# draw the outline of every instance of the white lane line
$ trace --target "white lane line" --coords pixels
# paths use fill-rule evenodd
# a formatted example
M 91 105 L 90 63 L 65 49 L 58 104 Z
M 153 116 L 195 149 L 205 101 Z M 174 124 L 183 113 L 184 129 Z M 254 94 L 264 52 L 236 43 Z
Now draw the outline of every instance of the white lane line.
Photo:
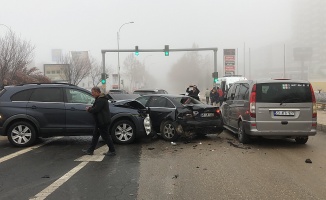
M 46 198 L 56 190 L 67 181 L 75 174 L 84 167 L 88 163 L 91 161 L 99 162 L 102 161 L 105 156 L 101 154 L 108 151 L 108 147 L 105 145 L 99 148 L 94 151 L 94 155 L 85 155 L 73 161 L 81 161 L 81 163 L 71 170 L 61 177 L 56 181 L 46 188 L 39 193 L 29 199 L 30 200 L 43 200 Z
M 85 166 L 89 162 L 81 162 L 81 163 L 71 170 L 64 175 L 56 181 L 46 188 L 39 193 L 34 196 L 35 197 L 30 198 L 30 200 L 42 200 L 46 198 L 57 189 L 67 181 L 75 174 Z
M 85 155 L 73 161 L 76 161 L 87 162 L 91 161 L 96 162 L 101 162 L 104 158 L 106 156 L 102 154 L 108 151 L 108 147 L 105 145 L 99 148 L 94 151 L 94 155 Z
M 63 137 L 57 137 L 55 138 L 54 138 L 50 140 L 48 140 L 41 144 L 30 147 L 8 155 L 1 158 L 0 159 L 0 163 L 1 163 L 8 160 L 23 154 L 40 147 L 45 145 L 51 142 L 59 139 Z

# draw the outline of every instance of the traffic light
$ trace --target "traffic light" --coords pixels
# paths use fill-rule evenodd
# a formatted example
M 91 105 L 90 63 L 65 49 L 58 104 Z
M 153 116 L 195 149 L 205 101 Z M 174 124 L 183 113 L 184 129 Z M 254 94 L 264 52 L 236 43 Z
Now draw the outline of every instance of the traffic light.
M 212 74 L 213 80 L 214 78 L 214 83 L 217 83 L 218 81 L 218 72 L 213 72 Z
M 165 50 L 164 48 L 165 56 L 169 56 L 169 45 L 165 45 Z
M 106 84 L 106 75 L 107 74 L 103 73 L 101 75 L 101 82 L 102 84 Z
M 138 56 L 139 55 L 139 51 L 138 46 L 135 46 L 135 55 Z

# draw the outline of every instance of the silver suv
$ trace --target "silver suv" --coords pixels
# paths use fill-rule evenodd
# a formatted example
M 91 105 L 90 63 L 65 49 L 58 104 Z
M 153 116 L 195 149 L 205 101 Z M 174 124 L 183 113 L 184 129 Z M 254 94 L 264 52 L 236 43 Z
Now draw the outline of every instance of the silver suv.
M 316 135 L 317 119 L 316 101 L 312 85 L 307 81 L 299 80 L 277 79 L 275 80 L 270 79 L 266 80 L 258 80 L 254 81 L 250 80 L 236 82 L 230 89 L 227 94 L 225 101 L 221 107 L 222 117 L 225 128 L 230 130 L 238 135 L 240 143 L 248 143 L 250 140 L 250 136 L 261 136 L 269 138 L 294 138 L 298 144 L 305 144 L 308 140 L 308 136 Z

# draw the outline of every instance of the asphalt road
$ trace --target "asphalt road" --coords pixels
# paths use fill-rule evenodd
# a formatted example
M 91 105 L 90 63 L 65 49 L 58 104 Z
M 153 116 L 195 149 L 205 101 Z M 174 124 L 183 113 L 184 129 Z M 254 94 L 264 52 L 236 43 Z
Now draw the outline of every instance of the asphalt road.
M 310 138 L 306 145 L 298 145 L 292 140 L 254 140 L 253 144 L 245 145 L 239 144 L 232 134 L 226 131 L 218 136 L 214 135 L 202 138 L 196 138 L 190 141 L 184 140 L 180 141 L 175 145 L 159 139 L 155 140 L 143 140 L 131 145 L 116 145 L 117 156 L 108 158 L 100 154 L 108 149 L 101 143 L 93 156 L 83 156 L 81 149 L 87 147 L 90 142 L 90 137 L 71 137 L 55 138 L 42 140 L 36 145 L 31 148 L 13 148 L 4 137 L 0 137 L 0 199 L 151 199 L 293 199 L 326 199 L 326 167 L 325 150 L 326 134 L 321 132 Z M 305 163 L 306 159 L 310 159 L 313 163 Z

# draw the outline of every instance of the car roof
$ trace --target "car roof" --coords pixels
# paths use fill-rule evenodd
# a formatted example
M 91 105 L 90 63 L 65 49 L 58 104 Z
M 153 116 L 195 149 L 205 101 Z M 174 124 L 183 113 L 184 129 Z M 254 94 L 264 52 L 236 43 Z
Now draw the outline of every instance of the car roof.
M 292 79 L 259 79 L 255 80 L 245 80 L 234 82 L 237 83 L 259 83 L 257 84 L 264 83 L 302 83 L 309 84 L 310 82 L 306 80 Z

